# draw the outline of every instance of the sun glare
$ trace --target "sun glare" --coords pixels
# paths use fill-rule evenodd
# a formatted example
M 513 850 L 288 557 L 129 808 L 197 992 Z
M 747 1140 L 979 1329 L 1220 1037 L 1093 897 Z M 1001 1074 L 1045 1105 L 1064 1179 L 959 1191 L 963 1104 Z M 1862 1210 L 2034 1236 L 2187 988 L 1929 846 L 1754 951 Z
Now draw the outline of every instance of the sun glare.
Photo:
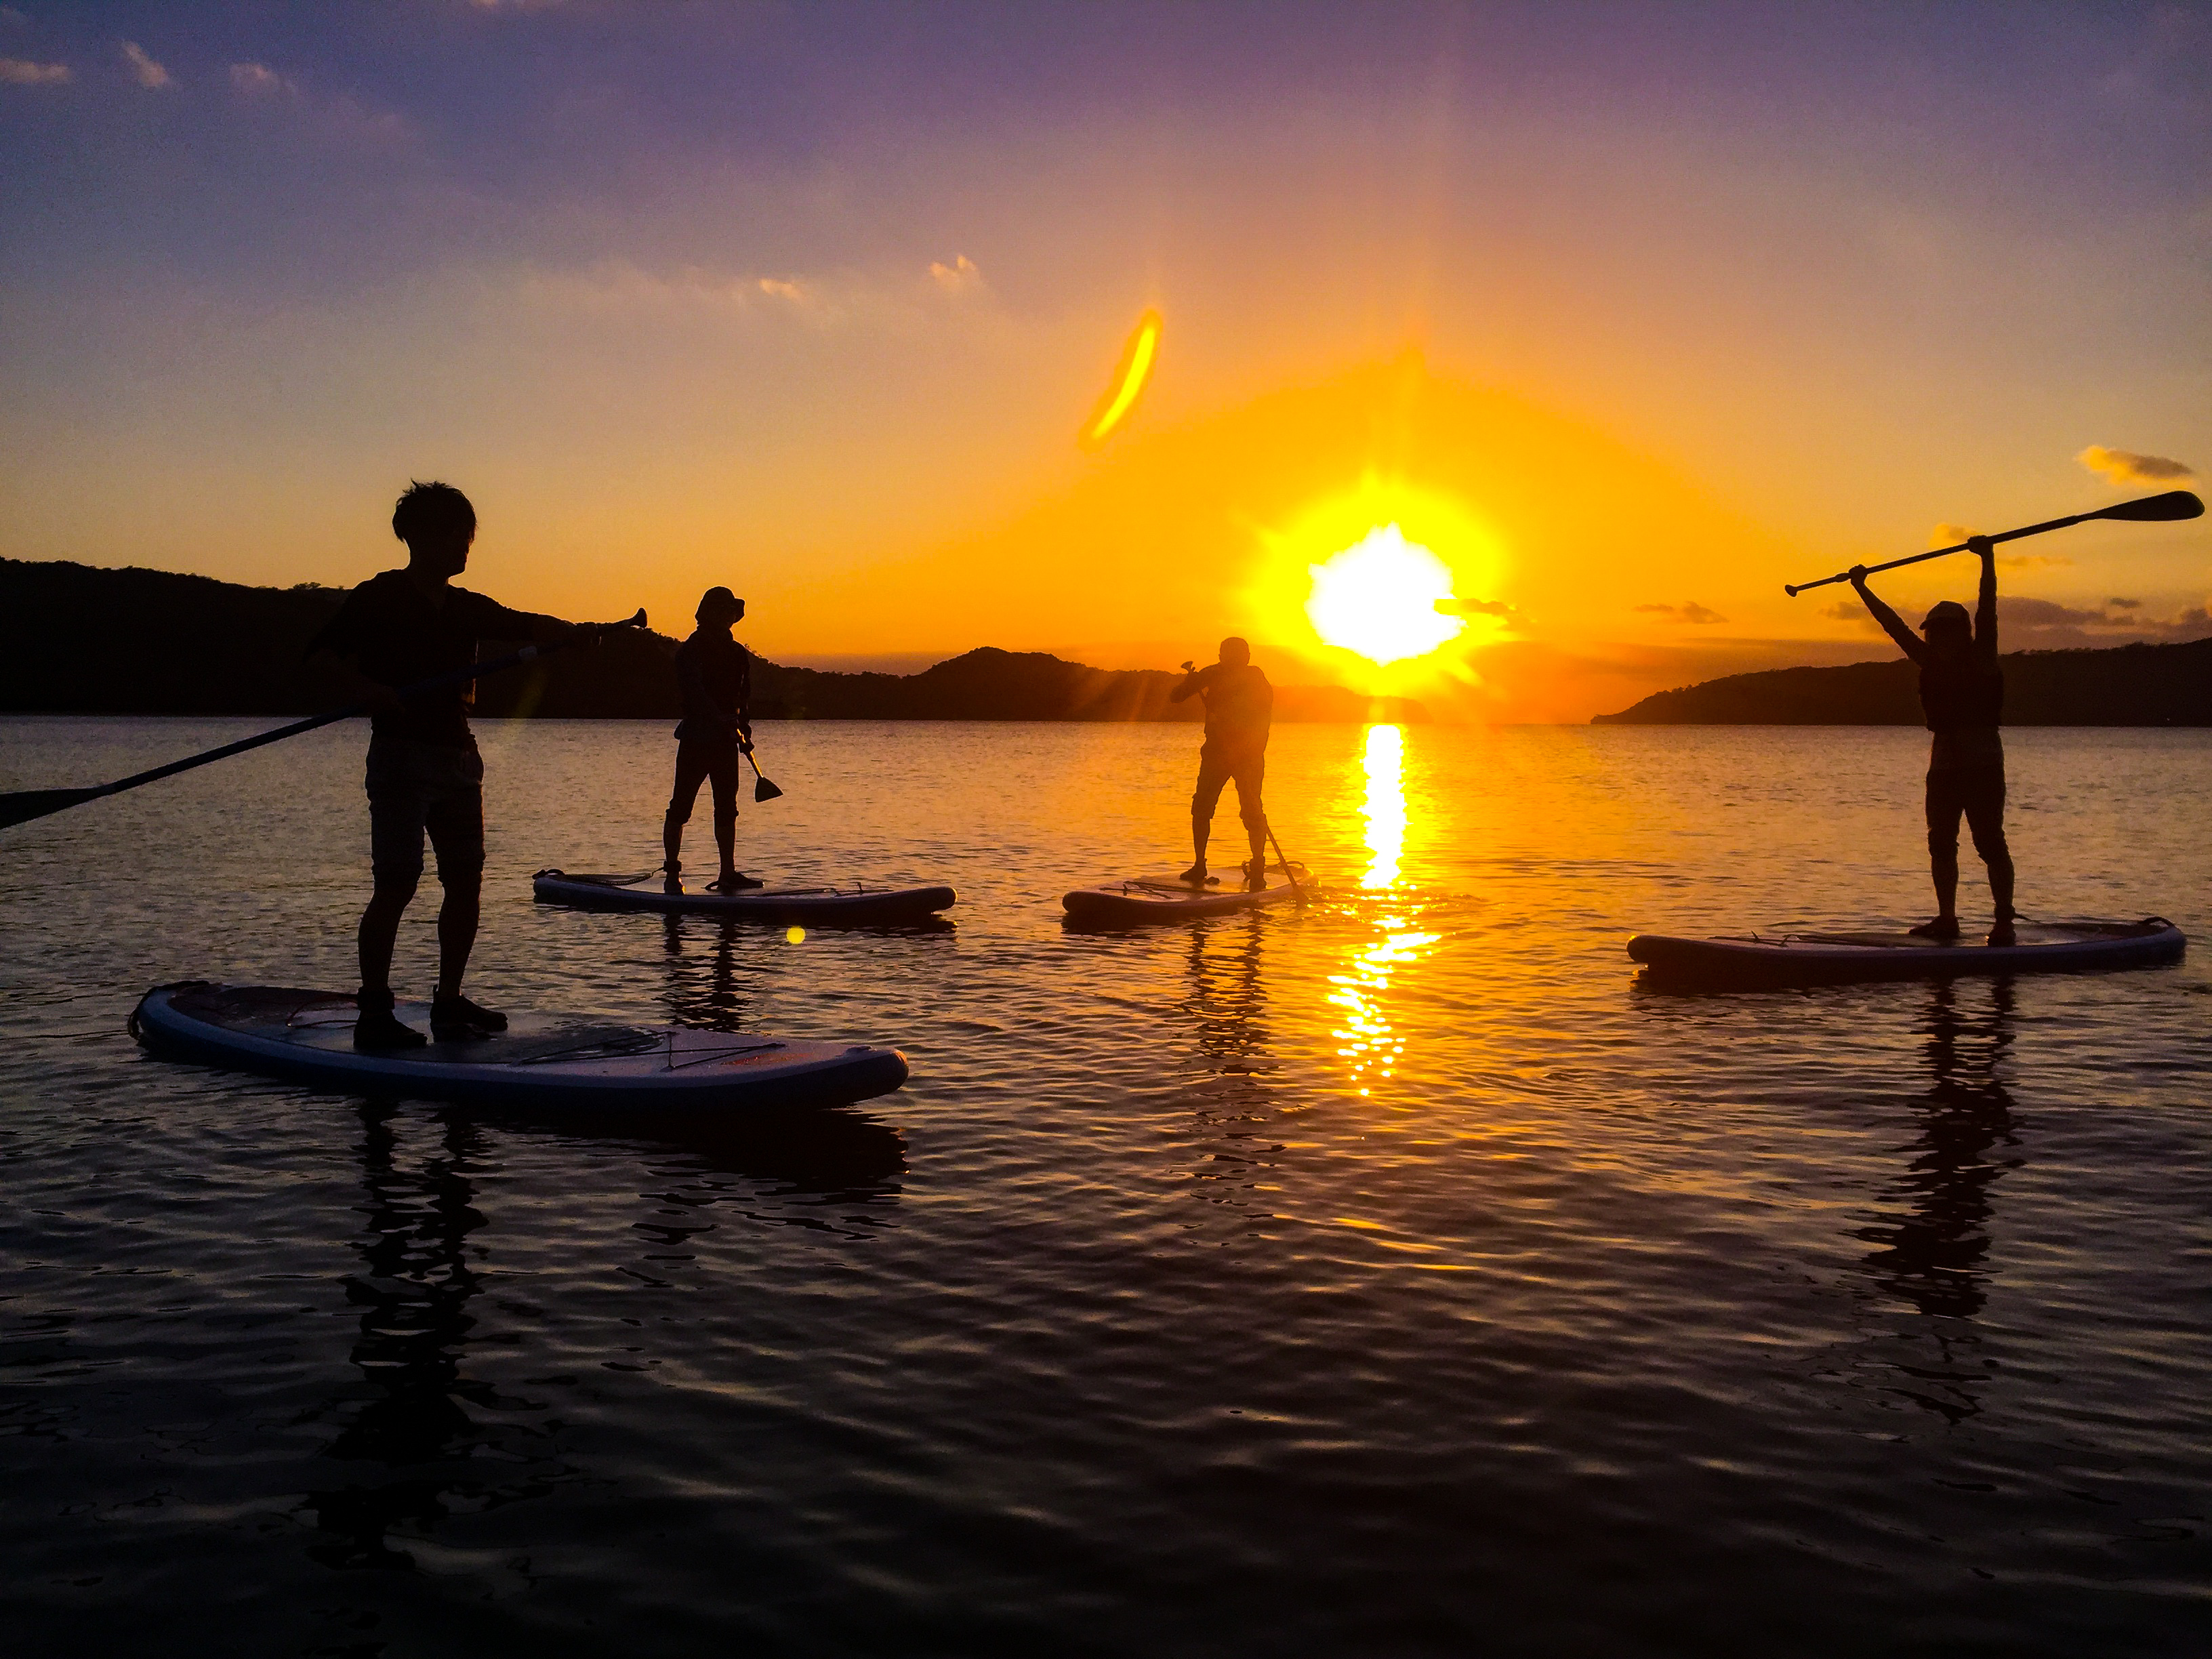
M 1453 572 L 1428 548 L 1407 540 L 1398 525 L 1391 524 L 1371 530 L 1360 542 L 1310 569 L 1313 585 L 1305 611 L 1317 634 L 1328 643 L 1355 652 L 1379 665 L 1423 655 L 1461 635 L 1465 622 L 1439 607 L 1453 600 Z

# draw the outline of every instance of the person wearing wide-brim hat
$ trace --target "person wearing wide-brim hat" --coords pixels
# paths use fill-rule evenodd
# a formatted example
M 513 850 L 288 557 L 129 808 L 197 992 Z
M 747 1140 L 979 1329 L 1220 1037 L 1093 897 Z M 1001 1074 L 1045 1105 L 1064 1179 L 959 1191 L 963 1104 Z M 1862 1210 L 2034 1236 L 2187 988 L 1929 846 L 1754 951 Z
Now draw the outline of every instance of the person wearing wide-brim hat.
M 726 893 L 764 884 L 737 870 L 733 856 L 742 750 L 750 743 L 750 659 L 730 631 L 744 615 L 744 603 L 725 586 L 707 589 L 696 611 L 697 628 L 678 648 L 675 659 L 684 713 L 675 733 L 678 743 L 674 785 L 664 822 L 665 887 L 672 895 L 683 892 L 680 854 L 684 833 L 702 782 L 711 785 L 714 832 L 721 867 L 709 890 Z

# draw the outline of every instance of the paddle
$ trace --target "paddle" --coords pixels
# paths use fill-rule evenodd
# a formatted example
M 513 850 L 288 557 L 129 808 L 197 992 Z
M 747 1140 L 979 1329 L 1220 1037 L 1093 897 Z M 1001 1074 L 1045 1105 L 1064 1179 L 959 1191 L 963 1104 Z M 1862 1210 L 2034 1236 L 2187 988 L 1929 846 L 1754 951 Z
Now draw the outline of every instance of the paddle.
M 2204 514 L 2203 503 L 2196 494 L 2185 490 L 2174 490 L 2098 510 L 2032 525 L 1989 536 L 1990 543 L 2007 542 L 2094 520 L 2165 521 L 2193 519 Z M 1966 550 L 1966 542 L 1868 567 L 1870 574 Z M 1849 580 L 1849 571 L 1812 581 L 1784 586 L 1791 598 L 1815 587 Z
M 1290 861 L 1284 853 L 1269 821 L 1266 829 L 1269 842 L 1273 848 L 1277 857 L 1291 887 L 1297 901 L 1302 905 L 1306 902 L 1306 896 L 1296 876 Z
M 758 767 L 752 744 L 749 739 L 741 744 L 742 751 L 756 773 L 757 781 L 755 796 L 757 803 L 764 803 L 781 797 L 784 793 L 779 787 L 765 778 Z
M 0 792 L 0 828 L 6 828 L 60 811 L 90 800 L 112 795 L 338 721 L 372 712 L 368 703 L 358 703 L 320 714 L 98 787 Z M 398 690 L 403 700 L 464 684 L 522 665 L 568 647 L 594 640 L 609 629 L 644 626 L 647 614 L 641 608 L 634 617 L 618 623 L 589 625 L 552 644 L 528 646 L 507 656 L 434 676 Z

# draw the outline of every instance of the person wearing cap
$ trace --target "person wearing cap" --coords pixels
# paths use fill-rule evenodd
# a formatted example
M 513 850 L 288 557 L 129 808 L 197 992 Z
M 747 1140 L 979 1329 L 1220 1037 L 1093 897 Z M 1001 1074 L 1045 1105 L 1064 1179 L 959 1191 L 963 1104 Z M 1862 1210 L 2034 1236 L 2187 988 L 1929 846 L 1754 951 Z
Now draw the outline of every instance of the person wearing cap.
M 684 833 L 702 782 L 711 784 L 714 832 L 720 860 L 720 873 L 708 890 L 726 894 L 764 884 L 735 868 L 734 845 L 741 756 L 750 744 L 750 659 L 744 647 L 733 639 L 731 629 L 744 615 L 744 603 L 724 586 L 708 589 L 696 607 L 697 629 L 678 648 L 674 658 L 684 714 L 675 733 L 678 744 L 673 789 L 664 822 L 665 890 L 682 894 L 680 854 Z
M 1962 932 L 1956 913 L 1959 825 L 1962 815 L 1988 872 L 1996 918 L 1986 943 L 1998 946 L 2015 944 L 2014 869 L 2002 825 L 2007 783 L 2000 728 L 2004 680 L 1998 662 L 1994 547 L 1988 537 L 1973 537 L 1966 544 L 1981 560 L 1978 601 L 1972 617 L 1957 601 L 1942 601 L 1930 609 L 1917 635 L 1868 587 L 1866 566 L 1853 566 L 1848 579 L 1875 618 L 1919 670 L 1919 695 L 1932 740 L 1925 800 L 1928 840 L 1938 915 L 1909 932 L 1938 940 L 1957 939 Z

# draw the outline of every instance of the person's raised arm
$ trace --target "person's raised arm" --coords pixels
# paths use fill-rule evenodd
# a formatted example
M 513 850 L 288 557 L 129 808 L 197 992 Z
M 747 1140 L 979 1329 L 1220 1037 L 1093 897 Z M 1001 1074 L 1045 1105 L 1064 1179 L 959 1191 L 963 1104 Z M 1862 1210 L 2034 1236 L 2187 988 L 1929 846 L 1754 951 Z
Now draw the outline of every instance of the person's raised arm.
M 1923 661 L 1926 645 L 1890 607 L 1871 591 L 1866 583 L 1867 568 L 1862 564 L 1853 566 L 1848 574 L 1851 585 L 1876 621 L 1909 659 L 1917 663 Z
M 1968 539 L 1967 547 L 1979 556 L 1981 564 L 1975 624 L 1975 643 L 1978 658 L 1987 666 L 1995 667 L 1997 657 L 1996 581 L 1994 545 L 1988 537 L 1976 536 Z
M 1191 662 L 1187 661 L 1182 665 L 1184 678 L 1169 692 L 1169 702 L 1178 703 L 1186 700 L 1203 689 L 1209 671 L 1197 670 Z

